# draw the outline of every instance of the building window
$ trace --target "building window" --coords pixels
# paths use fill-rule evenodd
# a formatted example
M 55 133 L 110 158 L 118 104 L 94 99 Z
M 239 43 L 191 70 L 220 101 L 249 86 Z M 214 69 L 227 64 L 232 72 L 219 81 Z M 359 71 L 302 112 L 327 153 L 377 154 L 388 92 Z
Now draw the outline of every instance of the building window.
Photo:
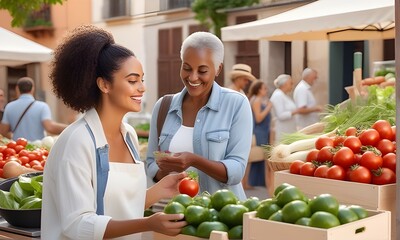
M 129 0 L 105 0 L 104 5 L 104 19 L 119 17 L 125 16 L 129 16 L 130 14 L 130 5 L 131 1 Z
M 192 3 L 195 0 L 160 0 L 160 11 L 165 11 L 180 8 L 190 8 Z

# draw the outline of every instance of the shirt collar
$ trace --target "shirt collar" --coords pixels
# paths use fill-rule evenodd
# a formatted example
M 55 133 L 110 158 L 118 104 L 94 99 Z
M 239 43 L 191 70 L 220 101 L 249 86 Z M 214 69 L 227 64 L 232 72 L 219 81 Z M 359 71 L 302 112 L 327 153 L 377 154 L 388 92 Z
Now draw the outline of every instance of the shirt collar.
M 19 99 L 30 99 L 34 100 L 34 98 L 31 94 L 25 93 L 26 94 L 21 94 L 19 97 Z
M 211 90 L 211 94 L 206 105 L 206 107 L 210 108 L 210 109 L 215 111 L 219 111 L 219 104 L 221 96 L 221 92 L 222 88 L 217 84 L 219 83 L 214 82 Z M 187 94 L 187 90 L 188 89 L 184 88 L 183 89 L 178 95 L 178 97 L 173 99 L 171 103 L 171 107 L 168 112 L 177 111 L 181 109 L 184 96 Z

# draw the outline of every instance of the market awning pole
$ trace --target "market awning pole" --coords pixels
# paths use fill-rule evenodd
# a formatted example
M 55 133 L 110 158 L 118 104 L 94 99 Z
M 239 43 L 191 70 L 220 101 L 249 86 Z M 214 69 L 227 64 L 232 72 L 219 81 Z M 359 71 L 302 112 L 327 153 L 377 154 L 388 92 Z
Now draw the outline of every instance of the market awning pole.
M 395 23 L 396 29 L 395 46 L 396 80 L 396 126 L 400 126 L 400 118 L 398 117 L 400 114 L 400 84 L 399 86 L 400 80 L 400 35 L 400 0 L 395 0 Z M 399 187 L 400 183 L 400 164 L 396 164 L 396 176 L 397 180 L 396 187 L 396 226 L 392 226 L 392 228 L 396 228 L 396 240 L 400 240 L 400 191 Z M 400 137 L 400 129 L 396 127 L 396 142 L 399 143 Z M 396 152 L 398 153 L 400 149 L 400 144 L 396 144 Z M 400 156 L 397 153 L 397 163 L 399 163 Z

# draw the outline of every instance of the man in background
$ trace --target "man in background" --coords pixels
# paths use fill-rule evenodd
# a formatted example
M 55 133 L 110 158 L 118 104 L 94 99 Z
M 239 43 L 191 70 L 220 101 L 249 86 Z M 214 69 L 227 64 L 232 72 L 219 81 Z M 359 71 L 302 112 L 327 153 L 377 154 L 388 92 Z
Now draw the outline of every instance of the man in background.
M 299 82 L 294 90 L 293 97 L 296 105 L 299 111 L 296 117 L 298 129 L 299 130 L 305 127 L 313 124 L 319 121 L 319 112 L 322 111 L 322 107 L 317 104 L 314 96 L 311 90 L 311 88 L 316 81 L 317 81 L 318 77 L 317 71 L 310 68 L 305 68 L 302 74 L 302 80 Z
M 18 79 L 16 89 L 18 99 L 9 103 L 5 107 L 4 114 L 0 126 L 0 133 L 4 136 L 12 136 L 13 141 L 19 138 L 25 138 L 29 141 L 41 140 L 45 135 L 45 131 L 50 134 L 60 134 L 65 129 L 67 125 L 55 122 L 52 120 L 50 108 L 47 103 L 41 101 L 35 100 L 34 95 L 35 89 L 33 80 L 28 77 Z

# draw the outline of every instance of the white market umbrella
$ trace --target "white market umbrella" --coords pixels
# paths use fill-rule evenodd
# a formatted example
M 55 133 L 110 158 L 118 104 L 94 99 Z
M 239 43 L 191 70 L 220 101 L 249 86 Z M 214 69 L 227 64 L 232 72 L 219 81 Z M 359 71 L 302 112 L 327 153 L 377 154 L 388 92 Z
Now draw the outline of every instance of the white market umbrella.
M 313 40 L 348 41 L 375 39 L 385 39 L 394 38 L 395 33 L 394 28 L 394 0 L 319 0 L 302 6 L 270 17 L 242 24 L 230 26 L 222 28 L 222 41 L 229 41 L 256 40 L 263 39 L 274 41 Z
M 13 66 L 25 64 L 35 62 L 42 62 L 47 61 L 51 59 L 53 50 L 21 36 L 5 29 L 0 27 L 0 66 Z

